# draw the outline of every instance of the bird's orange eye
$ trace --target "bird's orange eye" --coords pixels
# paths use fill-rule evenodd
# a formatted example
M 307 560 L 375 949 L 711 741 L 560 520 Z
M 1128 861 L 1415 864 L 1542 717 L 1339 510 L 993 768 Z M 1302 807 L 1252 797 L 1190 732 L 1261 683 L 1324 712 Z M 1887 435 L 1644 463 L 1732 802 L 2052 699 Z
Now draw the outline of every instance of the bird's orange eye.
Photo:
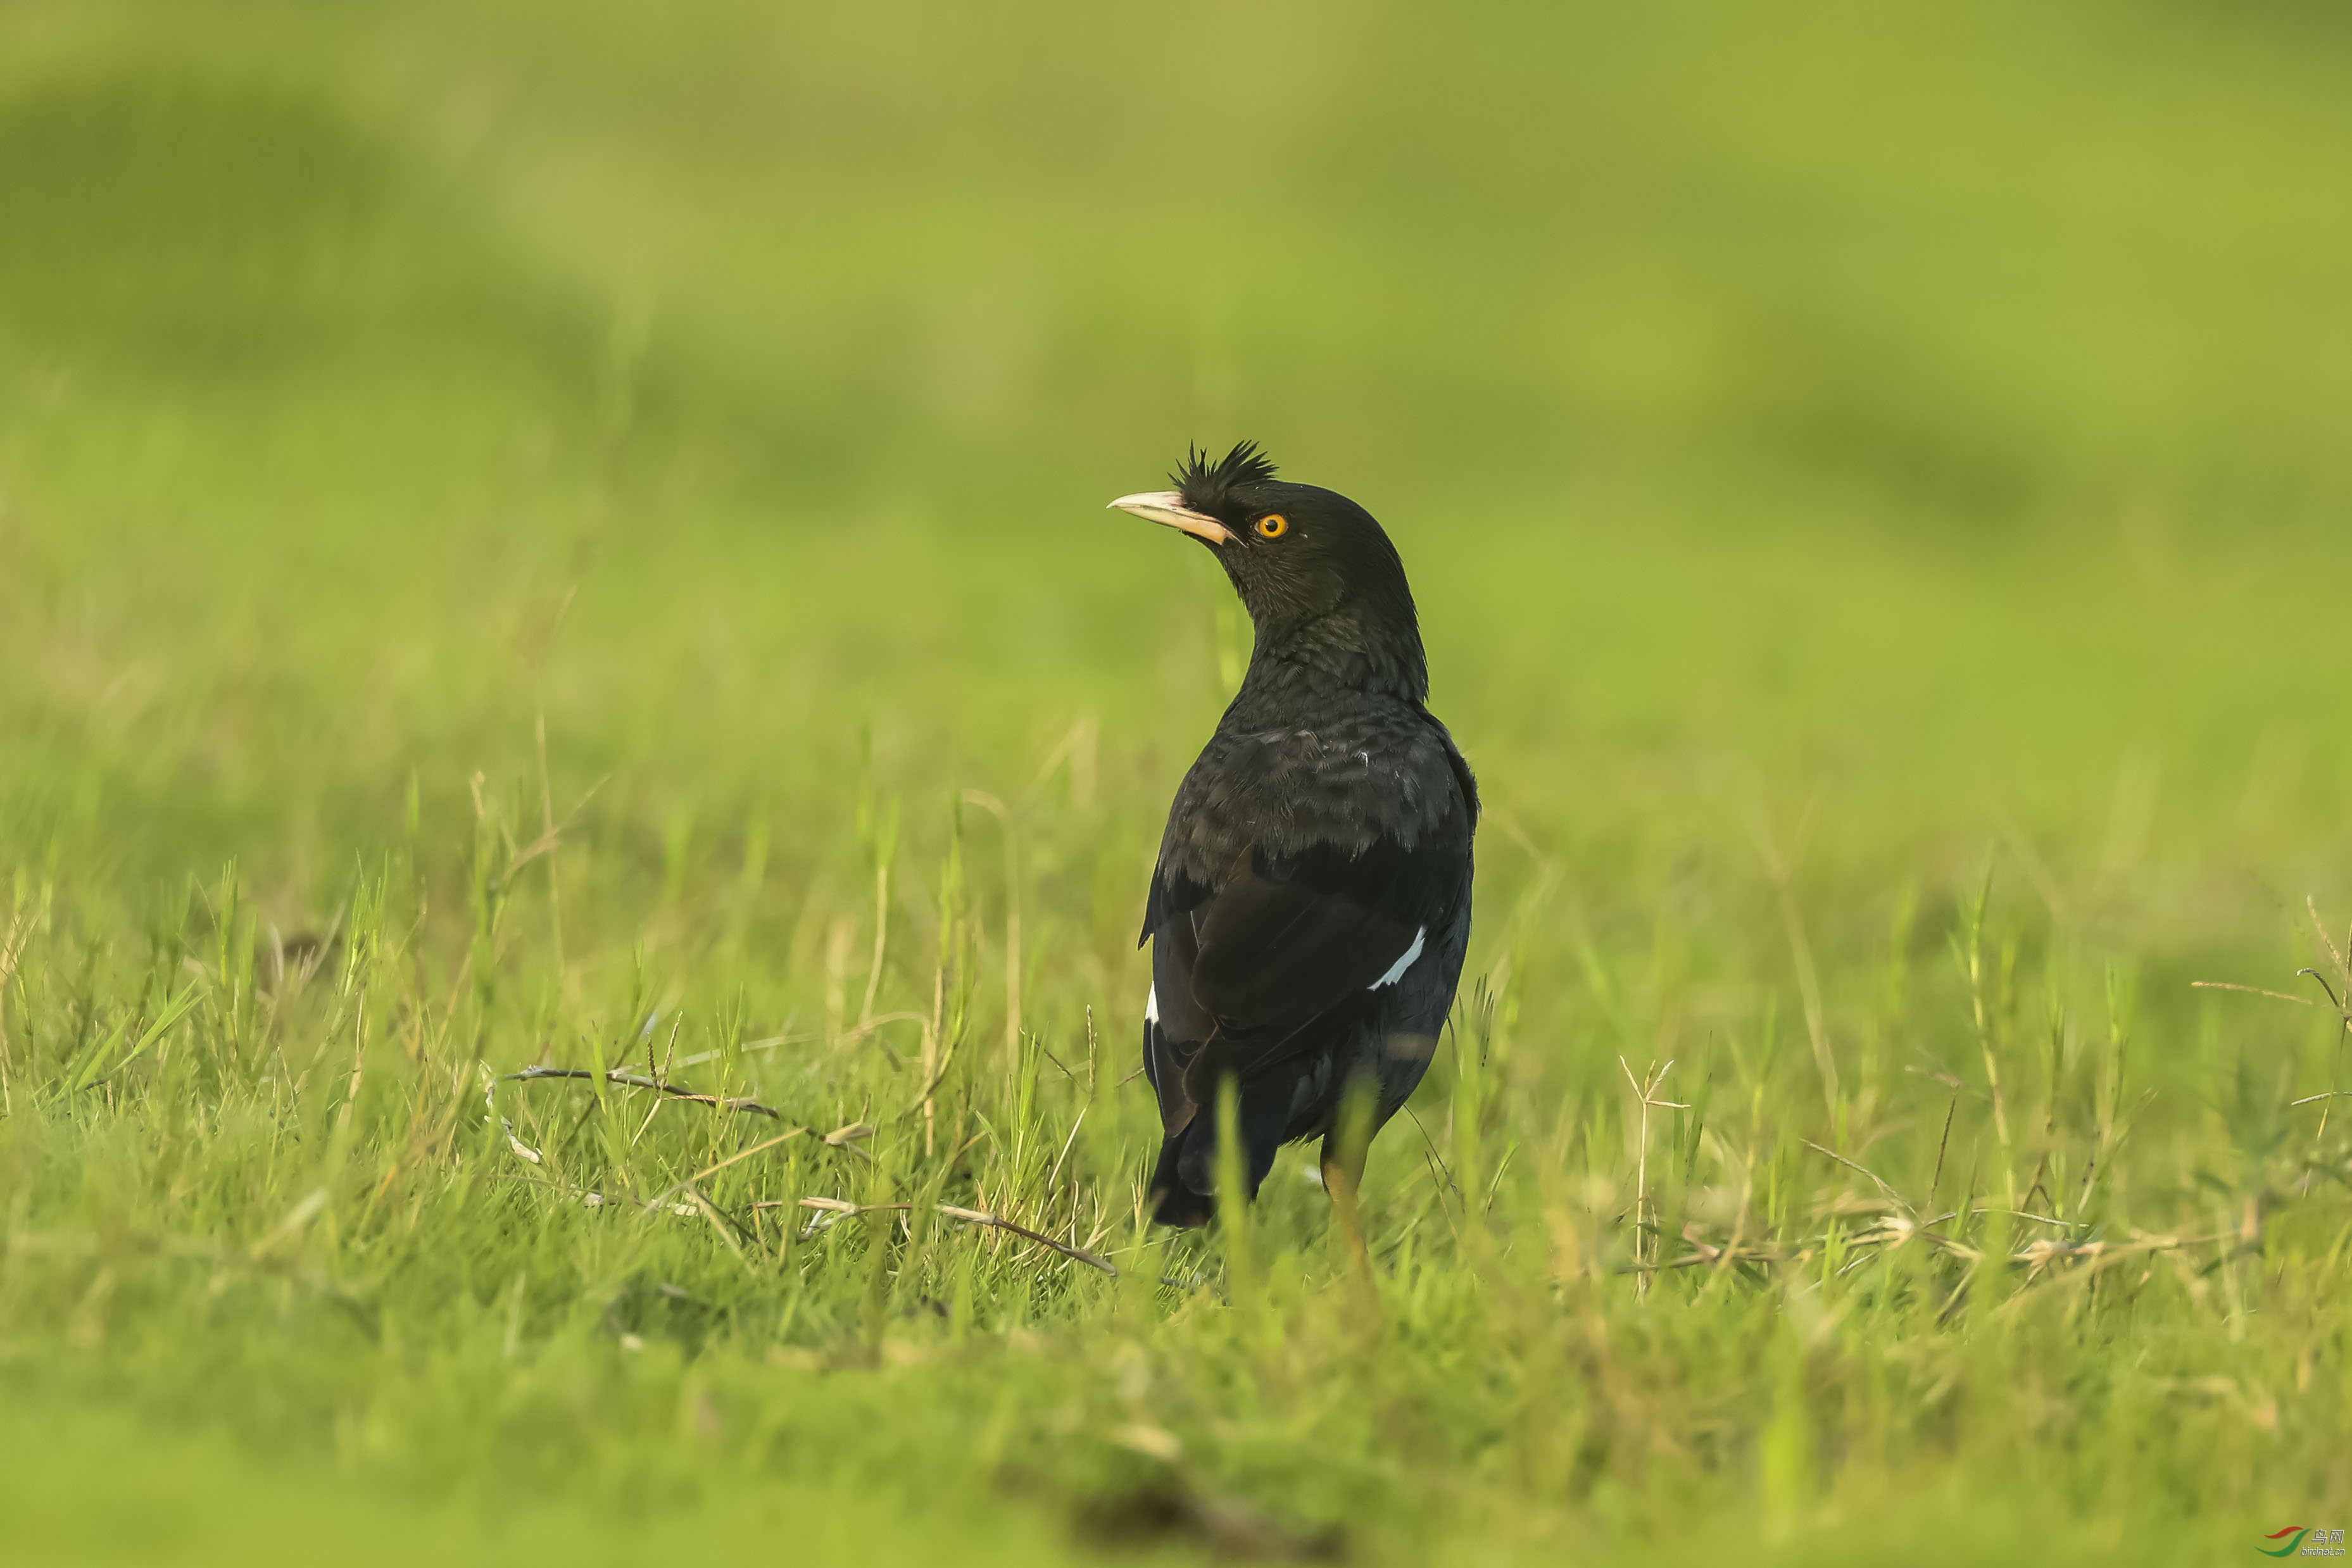
M 1279 513 L 1267 515 L 1258 519 L 1255 526 L 1256 533 L 1263 538 L 1270 539 L 1280 538 L 1286 532 L 1288 525 L 1286 517 Z

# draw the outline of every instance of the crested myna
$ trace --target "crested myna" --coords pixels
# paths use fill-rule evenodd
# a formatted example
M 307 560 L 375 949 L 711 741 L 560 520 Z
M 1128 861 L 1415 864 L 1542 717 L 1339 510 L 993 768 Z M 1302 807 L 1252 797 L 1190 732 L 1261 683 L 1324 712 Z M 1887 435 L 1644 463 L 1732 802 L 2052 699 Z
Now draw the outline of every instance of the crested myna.
M 1426 709 L 1427 664 L 1402 561 L 1380 524 L 1356 502 L 1326 488 L 1276 481 L 1273 464 L 1246 442 L 1215 463 L 1194 452 L 1166 491 L 1121 497 L 1111 507 L 1189 533 L 1213 551 L 1255 622 L 1255 646 L 1241 686 L 1175 794 L 1147 899 L 1141 939 L 1152 945 L 1152 984 L 1144 1016 L 1144 1066 L 1158 1096 L 1166 1135 L 1150 1184 L 1156 1218 L 1168 1225 L 1196 1226 L 1213 1211 L 1221 1082 L 1234 1084 L 1242 1169 L 1253 1198 L 1285 1142 L 1321 1135 L 1323 1176 L 1361 1257 L 1352 1199 L 1370 1135 L 1402 1105 L 1425 1071 L 1454 1000 L 1471 924 L 1475 781 L 1445 727 Z M 1352 1094 L 1370 1106 L 1369 1122 L 1340 1115 Z

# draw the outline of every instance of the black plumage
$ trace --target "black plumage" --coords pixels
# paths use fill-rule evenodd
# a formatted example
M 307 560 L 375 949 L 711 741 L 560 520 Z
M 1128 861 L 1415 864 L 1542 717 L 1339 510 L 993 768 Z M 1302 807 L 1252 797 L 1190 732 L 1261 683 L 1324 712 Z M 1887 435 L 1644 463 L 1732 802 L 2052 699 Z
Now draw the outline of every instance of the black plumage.
M 1234 1078 L 1248 1189 L 1253 1197 L 1284 1142 L 1322 1135 L 1325 1178 L 1335 1197 L 1350 1204 L 1364 1150 L 1342 1148 L 1337 1124 L 1351 1079 L 1371 1089 L 1373 1131 L 1396 1113 L 1423 1076 L 1452 1005 L 1469 936 L 1476 794 L 1473 775 L 1445 728 L 1426 708 L 1427 666 L 1403 564 L 1381 526 L 1357 504 L 1328 489 L 1276 481 L 1273 465 L 1246 442 L 1213 465 L 1196 452 L 1174 476 L 1178 489 L 1122 497 L 1113 507 L 1191 532 L 1213 548 L 1255 622 L 1254 651 L 1242 685 L 1174 797 L 1148 896 L 1142 938 L 1151 944 L 1153 982 L 1144 1030 L 1144 1063 L 1161 1109 L 1166 1139 L 1150 1182 L 1156 1218 L 1165 1224 L 1198 1225 L 1214 1207 L 1219 1081 Z

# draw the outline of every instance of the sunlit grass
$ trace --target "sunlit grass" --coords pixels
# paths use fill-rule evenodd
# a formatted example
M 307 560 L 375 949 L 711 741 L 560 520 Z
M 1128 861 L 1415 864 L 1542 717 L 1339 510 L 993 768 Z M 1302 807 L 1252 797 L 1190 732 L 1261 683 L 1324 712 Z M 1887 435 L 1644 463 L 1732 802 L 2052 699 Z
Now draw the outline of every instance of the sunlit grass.
M 2338 35 L 2287 6 L 2232 25 L 1878 26 L 1829 6 L 1765 38 L 1727 16 L 1715 46 L 1580 14 L 1460 36 L 1373 15 L 1260 23 L 1255 54 L 1043 11 L 964 30 L 696 6 L 658 29 L 597 8 L 309 13 L 27 5 L 0 21 L 0 1375 L 9 1538 L 43 1557 L 613 1557 L 715 1549 L 1030 1562 L 1089 1552 L 1416 1561 L 2216 1554 L 2352 1503 L 2342 1298 L 2352 1237 L 2343 1024 L 2352 754 L 2336 715 L 2347 547 L 2339 204 L 2303 201 L 2346 110 Z M 1403 549 L 1430 637 L 1436 692 L 1489 800 L 1464 1000 L 1429 1082 L 1372 1150 L 1366 1288 L 1297 1150 L 1240 1224 L 1170 1238 L 1139 1218 L 1157 1117 L 1138 1070 L 1139 900 L 1166 799 L 1234 681 L 1244 629 L 1210 560 L 1099 510 L 1195 439 L 1244 435 L 1373 507 Z M 1217 113 L 1139 112 L 1129 55 L 1176 49 Z M 1223 195 L 1255 215 L 1243 243 L 1171 250 L 1139 236 Z

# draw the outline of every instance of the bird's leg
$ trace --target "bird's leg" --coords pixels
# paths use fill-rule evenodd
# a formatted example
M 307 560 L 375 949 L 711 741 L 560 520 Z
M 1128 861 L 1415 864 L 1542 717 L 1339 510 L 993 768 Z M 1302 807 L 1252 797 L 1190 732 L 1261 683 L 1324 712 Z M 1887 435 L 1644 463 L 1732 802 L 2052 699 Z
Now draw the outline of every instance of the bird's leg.
M 1373 1282 L 1373 1271 L 1361 1225 L 1359 1194 L 1374 1121 L 1377 1086 L 1368 1074 L 1351 1075 L 1334 1126 L 1323 1141 L 1320 1157 L 1321 1176 L 1344 1240 L 1368 1289 Z
M 1364 1281 L 1370 1286 L 1373 1278 L 1370 1260 L 1361 1225 L 1358 1198 L 1362 1164 L 1360 1154 L 1353 1163 L 1344 1160 L 1335 1146 L 1336 1135 L 1325 1139 L 1321 1158 L 1321 1175 L 1344 1240 Z

